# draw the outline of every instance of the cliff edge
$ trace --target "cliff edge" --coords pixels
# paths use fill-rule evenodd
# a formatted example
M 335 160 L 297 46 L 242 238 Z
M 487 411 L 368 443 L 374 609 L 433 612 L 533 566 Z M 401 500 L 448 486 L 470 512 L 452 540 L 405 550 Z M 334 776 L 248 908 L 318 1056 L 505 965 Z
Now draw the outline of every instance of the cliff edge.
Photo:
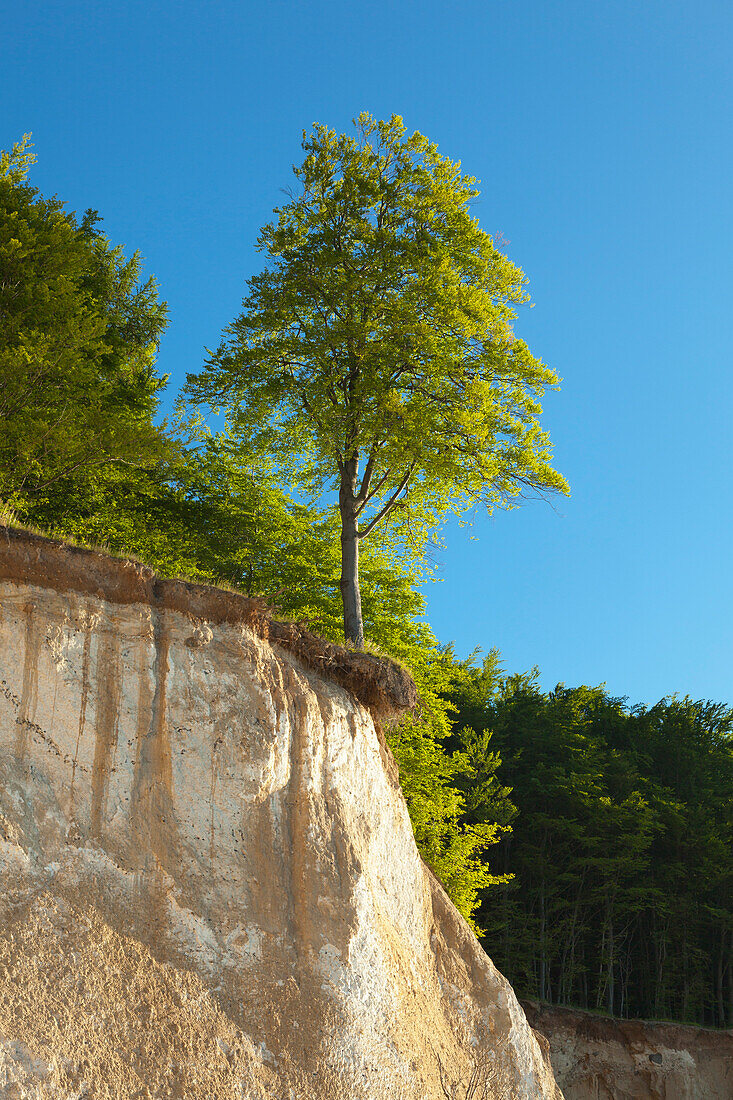
M 559 1096 L 549 1064 L 509 985 L 490 962 L 416 850 L 405 804 L 378 725 L 415 702 L 413 681 L 398 665 L 324 643 L 293 624 L 273 623 L 261 603 L 218 589 L 159 579 L 140 565 L 0 526 L 0 1096 L 18 1098 L 248 1098 L 252 1100 L 464 1100 L 472 1077 L 488 1096 L 554 1100 Z

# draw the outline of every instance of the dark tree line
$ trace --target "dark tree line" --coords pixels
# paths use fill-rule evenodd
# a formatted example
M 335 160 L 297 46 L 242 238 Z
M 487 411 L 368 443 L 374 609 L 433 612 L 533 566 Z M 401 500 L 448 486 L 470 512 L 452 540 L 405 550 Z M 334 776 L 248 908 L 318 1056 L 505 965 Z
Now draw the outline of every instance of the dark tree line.
M 721 704 L 671 697 L 651 707 L 629 706 L 600 687 L 557 688 L 545 695 L 531 674 L 498 678 L 493 658 L 482 670 L 474 670 L 453 693 L 455 740 L 466 746 L 492 732 L 491 748 L 502 757 L 499 775 L 518 811 L 512 829 L 490 855 L 494 872 L 515 874 L 513 881 L 488 893 L 477 915 L 487 951 L 521 995 L 632 1017 L 669 1018 L 716 1026 L 733 1026 L 733 712 Z

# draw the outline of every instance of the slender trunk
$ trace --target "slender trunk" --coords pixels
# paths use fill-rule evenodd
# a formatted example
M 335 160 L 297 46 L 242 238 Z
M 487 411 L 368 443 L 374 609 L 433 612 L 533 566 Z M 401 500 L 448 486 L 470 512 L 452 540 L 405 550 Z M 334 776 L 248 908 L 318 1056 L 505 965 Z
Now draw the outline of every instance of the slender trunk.
M 608 956 L 608 984 L 607 988 L 608 1002 L 608 1012 L 612 1017 L 614 1013 L 615 992 L 614 985 L 614 933 L 613 912 L 612 908 L 609 913 Z
M 724 1028 L 726 1023 L 726 1018 L 724 998 L 724 976 L 725 944 L 726 932 L 722 929 L 720 937 L 720 943 L 717 962 L 716 981 L 717 1017 L 716 1021 L 717 1025 Z
M 575 968 L 575 959 L 578 934 L 577 929 L 580 904 L 584 878 L 584 873 L 580 881 L 574 902 L 572 920 L 567 944 L 563 955 L 563 993 L 561 1000 L 567 1004 L 572 1003 L 576 969 Z
M 607 929 L 604 917 L 600 947 L 597 957 L 597 962 L 598 970 L 596 988 L 596 1009 L 601 1010 L 603 1005 L 603 1000 L 605 993 L 604 968 L 606 957 L 606 943 Z
M 657 958 L 656 981 L 654 1000 L 654 1014 L 658 1018 L 662 1011 L 664 988 L 664 974 L 666 958 L 668 931 L 668 926 L 664 926 L 659 933 L 659 940 L 657 950 Z
M 583 949 L 581 954 L 582 976 L 582 999 L 581 1003 L 583 1008 L 588 1009 L 589 1005 L 588 976 L 587 969 L 585 965 L 585 947 L 583 944 Z
M 503 913 L 504 964 L 507 971 L 511 971 L 513 976 L 513 965 L 510 965 L 510 946 L 512 941 L 510 937 L 509 902 L 509 892 L 505 888 L 502 893 Z M 505 841 L 504 848 L 504 873 L 508 873 L 510 866 L 510 859 L 511 837 Z
M 341 571 L 340 586 L 343 608 L 344 632 L 346 640 L 361 649 L 364 643 L 362 612 L 359 582 L 359 542 L 357 518 L 355 512 L 356 483 L 358 470 L 358 461 L 355 457 L 346 464 L 342 475 L 339 496 L 339 504 L 341 519 Z
M 541 956 L 540 967 L 539 998 L 542 1003 L 546 1000 L 546 926 L 545 903 L 545 886 L 543 878 L 541 887 L 540 904 L 541 919 L 540 928 L 540 942 Z
M 683 991 L 682 1014 L 683 1020 L 687 1021 L 688 1017 L 689 991 L 688 947 L 686 933 L 683 943 Z
M 730 951 L 728 959 L 728 991 L 729 995 L 728 1012 L 728 1018 L 727 1023 L 729 1027 L 733 1028 L 733 930 L 731 930 L 730 937 Z

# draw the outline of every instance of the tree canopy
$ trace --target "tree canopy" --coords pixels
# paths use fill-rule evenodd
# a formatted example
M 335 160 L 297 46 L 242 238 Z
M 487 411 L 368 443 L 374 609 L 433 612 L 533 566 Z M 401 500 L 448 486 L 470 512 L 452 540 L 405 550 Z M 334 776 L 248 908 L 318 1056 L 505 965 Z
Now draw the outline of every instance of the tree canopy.
M 98 215 L 89 209 L 79 221 L 57 198 L 45 198 L 27 182 L 28 171 L 35 159 L 26 138 L 0 157 L 0 414 L 4 427 L 0 444 L 0 503 L 24 514 L 31 502 L 39 503 L 53 486 L 75 474 L 113 462 L 119 465 L 151 464 L 169 446 L 160 428 L 153 423 L 159 393 L 166 382 L 153 371 L 157 342 L 165 324 L 165 306 L 159 300 L 153 278 L 140 282 L 141 260 L 138 252 L 128 259 L 101 234 Z
M 408 135 L 399 116 L 380 122 L 362 113 L 353 136 L 318 127 L 302 141 L 306 159 L 294 169 L 299 189 L 261 232 L 258 245 L 268 261 L 264 271 L 250 279 L 242 310 L 198 375 L 189 375 L 186 391 L 192 401 L 226 411 L 230 431 L 273 456 L 286 477 L 310 493 L 338 492 L 342 555 L 340 583 L 347 639 L 363 644 L 358 544 L 375 530 L 390 527 L 398 542 L 419 555 L 429 534 L 449 509 L 458 513 L 480 502 L 490 509 L 509 503 L 525 490 L 567 492 L 566 482 L 552 467 L 549 439 L 538 423 L 541 393 L 559 380 L 512 332 L 518 306 L 528 301 L 525 275 L 500 252 L 470 211 L 477 183 L 419 133 Z

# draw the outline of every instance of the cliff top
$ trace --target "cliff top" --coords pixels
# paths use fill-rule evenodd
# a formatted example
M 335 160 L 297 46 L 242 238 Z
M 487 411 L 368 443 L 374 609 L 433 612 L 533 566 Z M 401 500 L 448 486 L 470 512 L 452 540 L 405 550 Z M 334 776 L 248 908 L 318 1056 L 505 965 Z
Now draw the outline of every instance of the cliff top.
M 139 603 L 184 614 L 194 620 L 245 625 L 261 638 L 288 651 L 313 671 L 347 689 L 379 719 L 394 717 L 414 707 L 417 701 L 416 687 L 408 671 L 392 659 L 334 644 L 318 637 L 301 624 L 276 620 L 265 600 L 234 591 L 179 579 L 165 579 L 157 576 L 152 568 L 134 560 L 118 558 L 100 551 L 73 545 L 0 522 L 0 580 L 35 585 L 61 592 L 74 592 L 121 604 Z

